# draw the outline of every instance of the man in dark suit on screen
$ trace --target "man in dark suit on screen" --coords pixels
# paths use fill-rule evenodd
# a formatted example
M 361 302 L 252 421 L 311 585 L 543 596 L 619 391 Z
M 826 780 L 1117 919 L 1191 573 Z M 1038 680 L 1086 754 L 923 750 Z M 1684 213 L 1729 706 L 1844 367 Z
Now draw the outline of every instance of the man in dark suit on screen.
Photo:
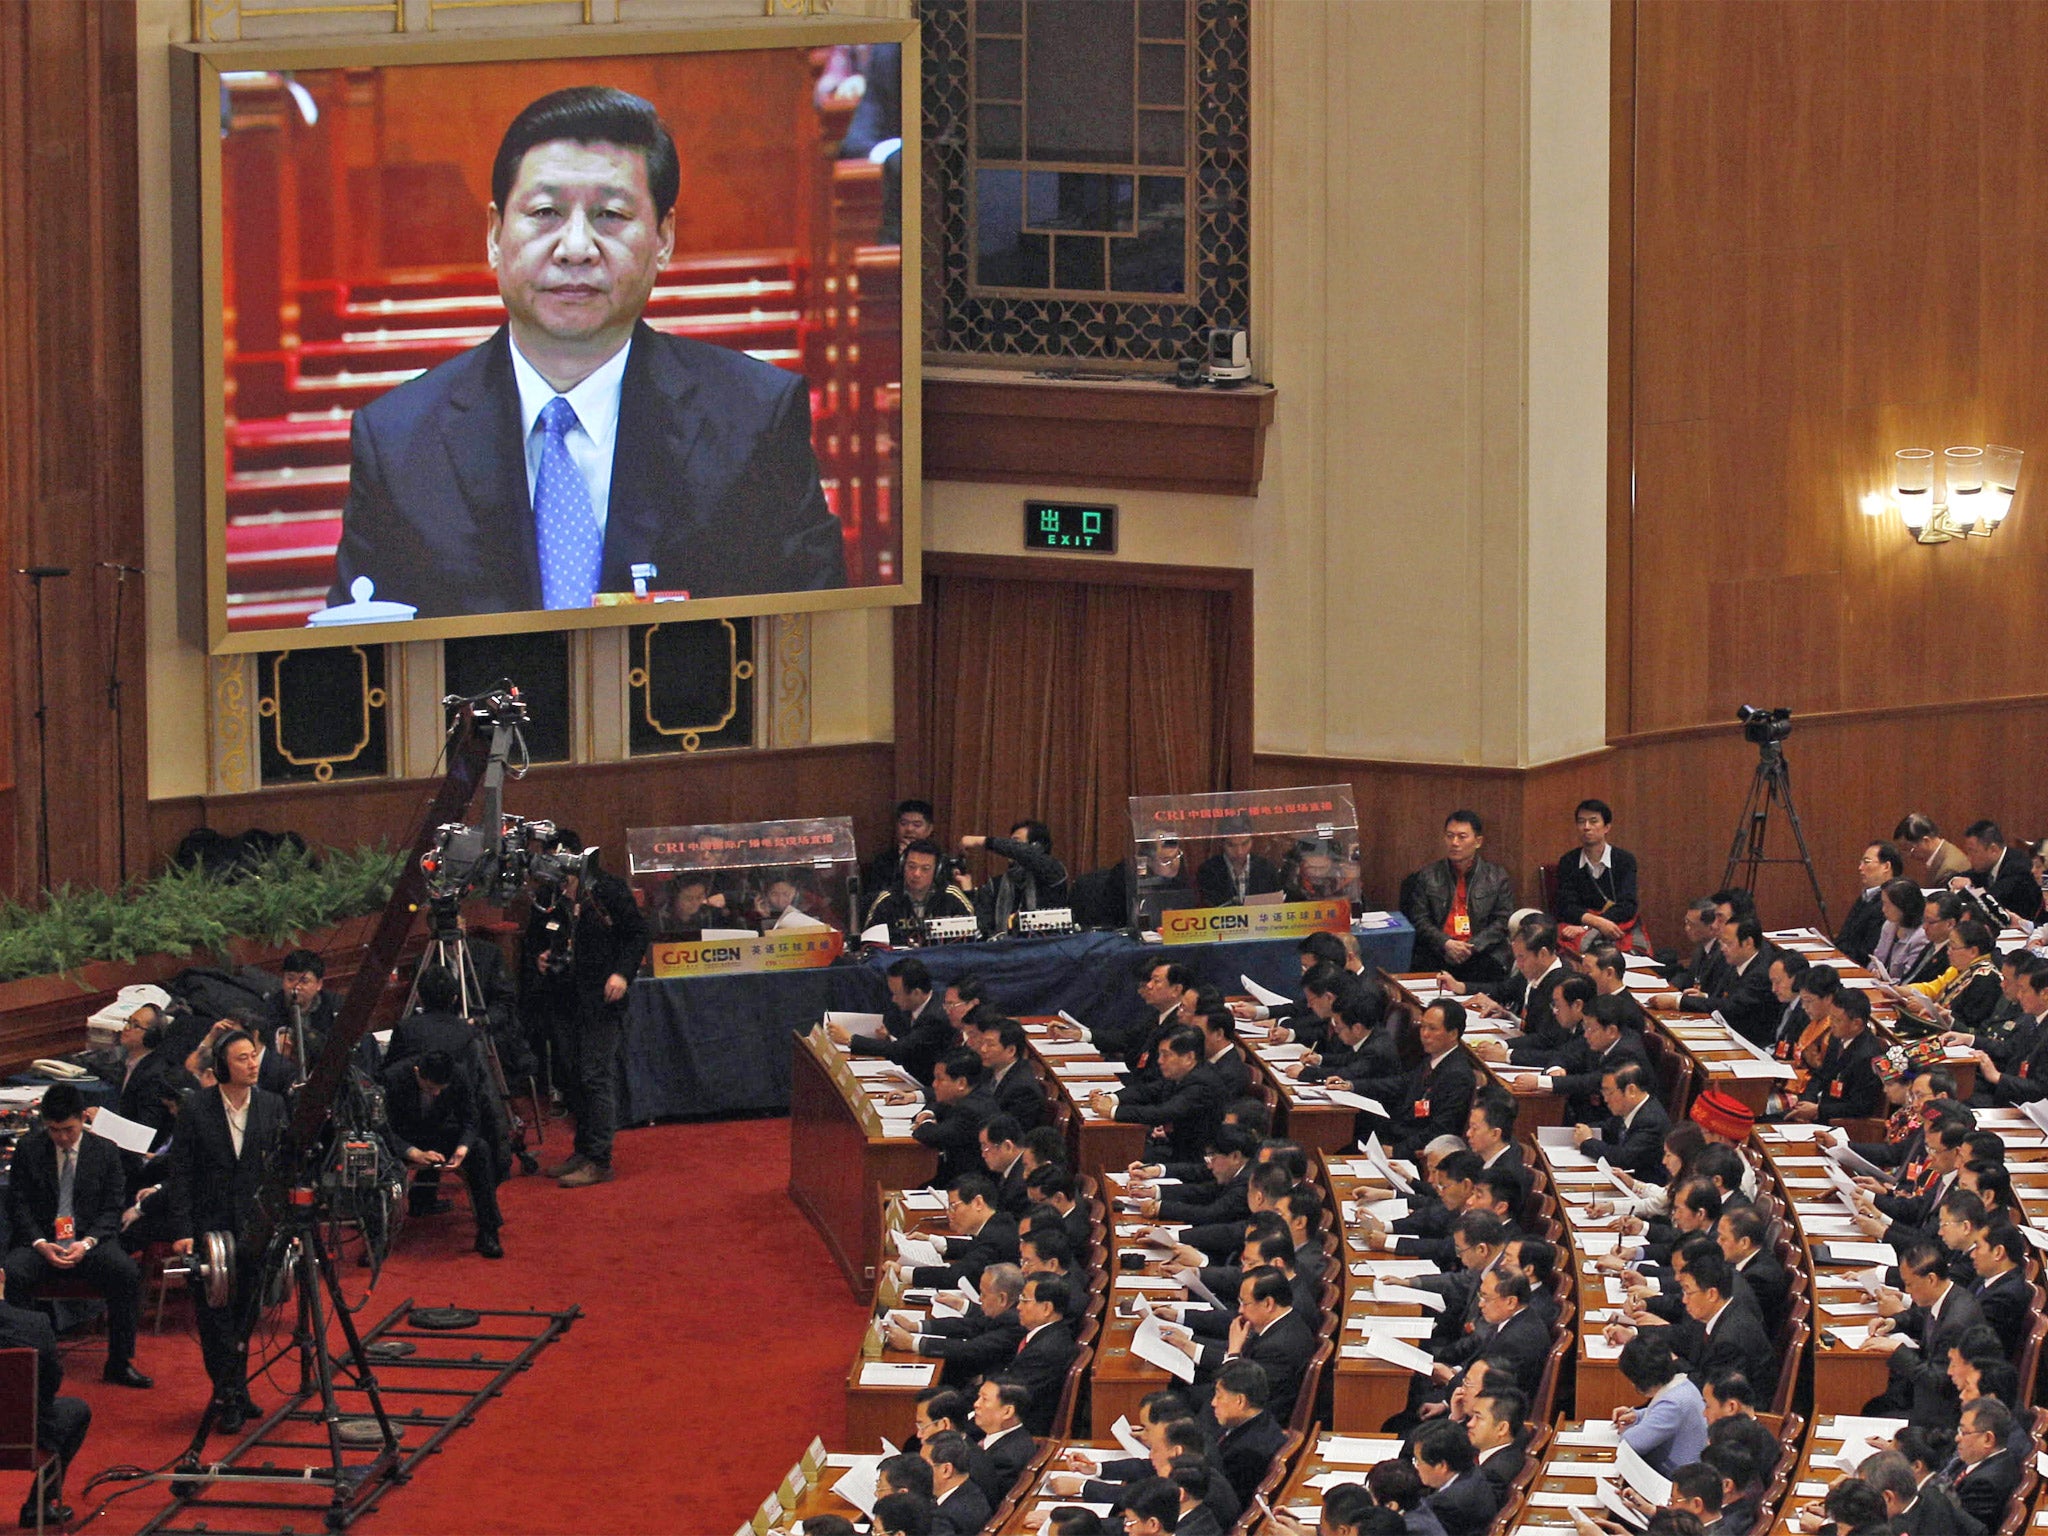
M 657 333 L 639 318 L 672 251 L 680 170 L 674 142 L 650 103 L 621 91 L 587 85 L 553 93 L 528 105 L 507 129 L 494 164 L 486 250 L 510 318 L 491 339 L 369 403 L 353 419 L 350 484 L 330 603 L 347 603 L 356 576 L 372 578 L 377 600 L 410 604 L 422 618 L 590 607 L 595 594 L 633 591 L 636 569 L 649 588 L 700 598 L 833 588 L 846 584 L 840 525 L 826 505 L 812 451 L 807 380 L 733 350 Z

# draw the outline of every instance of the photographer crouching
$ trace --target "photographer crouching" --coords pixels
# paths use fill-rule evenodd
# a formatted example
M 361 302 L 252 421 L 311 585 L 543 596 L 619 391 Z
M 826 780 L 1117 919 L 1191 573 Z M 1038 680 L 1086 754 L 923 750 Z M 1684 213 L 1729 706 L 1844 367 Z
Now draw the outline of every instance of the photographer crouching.
M 617 1127 L 616 1057 L 630 982 L 648 952 L 648 927 L 627 883 L 598 869 L 593 850 L 584 873 L 563 876 L 552 897 L 537 895 L 528 928 L 525 951 L 535 972 L 529 1000 L 549 1022 L 559 1074 L 567 1067 L 569 1107 L 577 1123 L 572 1157 L 542 1171 L 565 1188 L 586 1187 L 612 1179 L 612 1143 Z M 556 834 L 559 847 L 580 847 L 576 833 L 565 829 Z

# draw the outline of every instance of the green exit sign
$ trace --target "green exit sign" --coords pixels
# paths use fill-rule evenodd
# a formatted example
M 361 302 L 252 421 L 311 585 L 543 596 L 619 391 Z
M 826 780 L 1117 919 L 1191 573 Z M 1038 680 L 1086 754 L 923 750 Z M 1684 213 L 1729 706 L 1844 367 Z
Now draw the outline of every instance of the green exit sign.
M 1115 553 L 1117 509 L 1112 505 L 1089 505 L 1028 500 L 1025 504 L 1024 548 L 1032 550 L 1047 550 L 1090 553 Z

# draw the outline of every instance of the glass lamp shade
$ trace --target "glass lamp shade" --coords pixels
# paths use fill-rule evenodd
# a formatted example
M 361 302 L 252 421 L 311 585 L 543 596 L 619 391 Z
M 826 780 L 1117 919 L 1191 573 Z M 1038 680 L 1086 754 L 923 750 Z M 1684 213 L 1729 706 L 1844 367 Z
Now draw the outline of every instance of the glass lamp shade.
M 1966 528 L 1975 526 L 1984 515 L 1984 449 L 1973 446 L 1954 446 L 1943 450 L 1944 475 L 1949 516 L 1955 526 Z
M 2022 450 L 1990 443 L 1983 449 L 1983 479 L 1984 520 L 1988 527 L 1997 527 L 2008 513 L 2015 493 L 2024 455 Z
M 1933 449 L 1912 448 L 1895 451 L 1892 495 L 1905 525 L 1916 532 L 1926 527 L 1932 518 L 1936 453 Z

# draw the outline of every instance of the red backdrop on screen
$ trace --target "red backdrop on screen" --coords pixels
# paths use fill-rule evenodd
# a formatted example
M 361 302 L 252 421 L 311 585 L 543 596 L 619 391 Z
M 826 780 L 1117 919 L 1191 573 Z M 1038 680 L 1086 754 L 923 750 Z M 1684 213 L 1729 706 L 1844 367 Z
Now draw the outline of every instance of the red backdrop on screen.
M 222 233 L 227 435 L 227 584 L 230 629 L 298 628 L 326 597 L 346 494 L 352 410 L 397 384 L 483 341 L 504 319 L 485 249 L 490 167 L 505 125 L 535 97 L 577 83 L 613 85 L 653 101 L 676 139 L 682 167 L 674 256 L 645 315 L 655 328 L 746 351 L 809 379 L 821 483 L 844 532 L 849 585 L 886 585 L 900 581 L 900 250 L 876 244 L 881 212 L 880 170 L 863 159 L 837 159 L 847 113 L 814 104 L 824 50 L 766 49 L 601 59 L 357 68 L 224 78 L 228 130 L 222 140 Z

